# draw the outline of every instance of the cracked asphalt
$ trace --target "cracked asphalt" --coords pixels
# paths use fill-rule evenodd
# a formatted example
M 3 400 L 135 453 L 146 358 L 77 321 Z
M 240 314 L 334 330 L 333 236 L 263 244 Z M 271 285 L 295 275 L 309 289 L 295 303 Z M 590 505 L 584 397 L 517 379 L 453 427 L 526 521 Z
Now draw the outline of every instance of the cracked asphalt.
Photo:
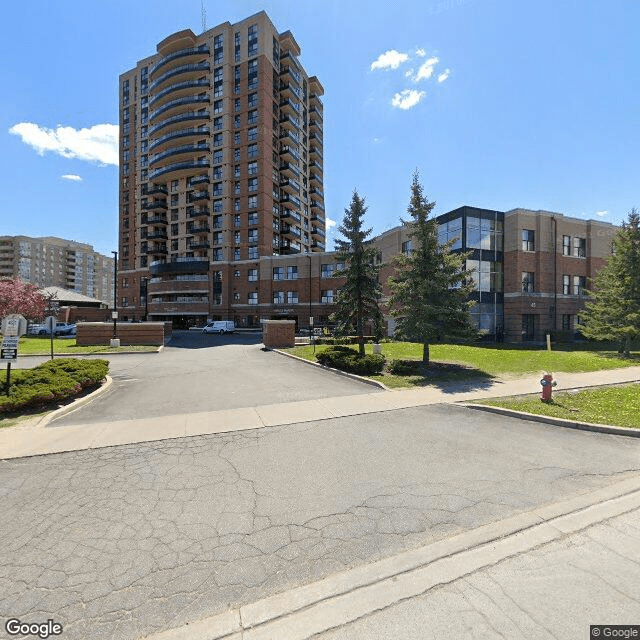
M 452 405 L 432 406 L 249 431 L 0 461 L 0 486 L 4 515 L 0 536 L 0 616 L 36 621 L 52 618 L 64 625 L 64 639 L 132 639 L 216 614 L 229 608 L 518 513 L 638 475 L 640 468 L 640 444 L 634 439 L 565 429 L 478 412 Z

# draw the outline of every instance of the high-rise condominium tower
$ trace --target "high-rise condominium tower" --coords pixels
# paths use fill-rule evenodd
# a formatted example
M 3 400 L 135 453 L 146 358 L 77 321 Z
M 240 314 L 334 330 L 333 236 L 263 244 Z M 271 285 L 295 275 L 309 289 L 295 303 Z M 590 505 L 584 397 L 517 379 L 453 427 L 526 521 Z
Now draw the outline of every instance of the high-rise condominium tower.
M 173 320 L 180 324 L 213 317 L 232 319 L 240 307 L 258 304 L 259 258 L 268 256 L 324 251 L 322 86 L 315 76 L 309 77 L 299 62 L 300 48 L 289 30 L 279 34 L 264 11 L 235 24 L 227 22 L 196 36 L 191 30 L 178 31 L 158 44 L 157 52 L 120 76 L 120 217 L 118 306 L 123 316 Z

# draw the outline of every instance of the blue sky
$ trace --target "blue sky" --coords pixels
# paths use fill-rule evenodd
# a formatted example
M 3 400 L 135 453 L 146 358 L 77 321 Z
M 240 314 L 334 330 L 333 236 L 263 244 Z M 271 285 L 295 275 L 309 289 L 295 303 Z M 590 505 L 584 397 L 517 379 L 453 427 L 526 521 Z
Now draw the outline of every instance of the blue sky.
M 302 64 L 324 84 L 325 188 L 327 218 L 340 221 L 354 188 L 367 199 L 369 224 L 376 233 L 396 225 L 406 211 L 412 171 L 417 169 L 437 215 L 464 204 L 502 210 L 525 207 L 620 223 L 633 206 L 640 206 L 640 84 L 638 80 L 640 3 L 632 0 L 582 1 L 425 0 L 390 3 L 354 0 L 292 1 L 205 0 L 207 26 L 240 20 L 264 8 L 280 31 L 291 30 L 302 48 Z M 155 51 L 156 43 L 183 27 L 201 32 L 201 0 L 108 0 L 101 2 L 27 0 L 5 6 L 0 44 L 0 183 L 2 192 L 0 234 L 52 235 L 87 242 L 106 255 L 117 248 L 117 186 L 116 143 L 118 75 Z

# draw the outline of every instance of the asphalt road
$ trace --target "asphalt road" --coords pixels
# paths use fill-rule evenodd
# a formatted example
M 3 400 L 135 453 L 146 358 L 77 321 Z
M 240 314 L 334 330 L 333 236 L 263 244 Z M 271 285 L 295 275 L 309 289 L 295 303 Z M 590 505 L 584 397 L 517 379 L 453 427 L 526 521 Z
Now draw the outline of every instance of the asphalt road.
M 270 351 L 261 350 L 261 334 L 210 335 L 194 332 L 175 332 L 171 344 L 160 353 L 110 355 L 110 373 L 115 383 L 109 391 L 87 405 L 50 423 L 51 427 L 164 416 L 202 412 L 374 392 L 376 387 L 317 369 Z
M 533 508 L 638 475 L 640 468 L 640 444 L 636 439 L 563 429 L 479 412 L 451 405 L 432 406 L 249 431 L 10 460 L 0 462 L 0 491 L 4 518 L 0 533 L 0 617 L 16 616 L 28 621 L 51 618 L 64 624 L 64 639 L 130 639 L 206 617 L 246 602 Z

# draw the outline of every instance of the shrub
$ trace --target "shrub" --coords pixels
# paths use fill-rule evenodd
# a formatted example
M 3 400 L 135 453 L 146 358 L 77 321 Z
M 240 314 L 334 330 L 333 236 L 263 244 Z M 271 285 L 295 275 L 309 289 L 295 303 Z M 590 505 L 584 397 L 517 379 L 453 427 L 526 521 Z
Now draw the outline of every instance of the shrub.
M 361 375 L 369 375 L 381 373 L 385 364 L 385 360 L 384 356 L 377 354 L 367 354 L 361 357 L 355 349 L 342 345 L 334 345 L 315 355 L 316 359 L 323 365 L 339 369 L 344 371 Z
M 83 360 L 66 358 L 46 362 L 32 369 L 15 371 L 12 376 L 11 383 L 10 396 L 6 395 L 3 388 L 0 399 L 0 412 L 12 412 L 39 407 L 50 403 L 62 401 L 76 395 L 86 388 L 98 384 L 106 375 L 108 371 L 108 360 Z M 6 380 L 6 373 L 0 379 L 3 387 Z
M 421 372 L 422 360 L 400 359 L 394 359 L 389 363 L 388 369 L 391 374 L 402 376 L 415 375 L 419 375 Z

